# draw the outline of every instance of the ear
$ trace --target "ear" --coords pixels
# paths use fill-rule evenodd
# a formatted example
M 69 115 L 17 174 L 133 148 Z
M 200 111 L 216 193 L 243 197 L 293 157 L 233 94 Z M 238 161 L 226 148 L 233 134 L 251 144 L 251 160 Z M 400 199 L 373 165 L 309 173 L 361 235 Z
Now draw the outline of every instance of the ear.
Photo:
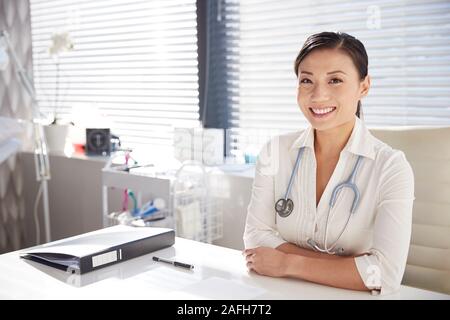
M 361 80 L 360 87 L 360 98 L 366 97 L 368 93 L 370 88 L 371 82 L 370 76 L 368 74 L 362 82 Z

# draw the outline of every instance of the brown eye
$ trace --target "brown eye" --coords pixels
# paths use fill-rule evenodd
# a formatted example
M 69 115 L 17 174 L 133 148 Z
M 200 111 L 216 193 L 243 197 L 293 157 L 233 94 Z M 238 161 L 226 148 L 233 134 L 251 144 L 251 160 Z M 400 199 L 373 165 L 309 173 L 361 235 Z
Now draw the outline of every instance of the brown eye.
M 330 83 L 335 84 L 337 84 L 343 82 L 342 80 L 337 78 L 332 78 L 334 79 L 331 79 Z
M 302 80 L 301 78 L 300 83 L 311 83 L 311 81 L 309 79 L 305 78 L 303 79 Z

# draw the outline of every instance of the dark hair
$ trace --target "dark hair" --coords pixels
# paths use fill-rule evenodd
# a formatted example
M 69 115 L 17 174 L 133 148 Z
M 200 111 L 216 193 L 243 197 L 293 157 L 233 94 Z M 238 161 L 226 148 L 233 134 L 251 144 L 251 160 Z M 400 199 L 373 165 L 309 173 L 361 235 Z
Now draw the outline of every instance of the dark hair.
M 368 57 L 364 46 L 361 41 L 346 33 L 338 32 L 322 32 L 320 33 L 314 34 L 308 37 L 298 55 L 294 63 L 296 77 L 298 77 L 298 67 L 301 62 L 308 54 L 317 49 L 339 49 L 345 51 L 351 58 L 359 73 L 360 80 L 364 80 L 368 73 Z M 358 101 L 356 115 L 360 118 L 361 108 L 361 101 Z

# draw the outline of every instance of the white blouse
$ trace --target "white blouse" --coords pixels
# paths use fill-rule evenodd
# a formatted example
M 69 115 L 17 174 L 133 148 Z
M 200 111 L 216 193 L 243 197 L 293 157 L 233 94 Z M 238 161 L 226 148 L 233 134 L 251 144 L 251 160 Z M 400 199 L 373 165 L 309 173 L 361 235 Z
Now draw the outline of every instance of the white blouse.
M 312 249 L 307 240 L 311 237 L 320 247 L 324 248 L 325 227 L 331 194 L 336 185 L 348 179 L 359 155 L 363 156 L 355 178 L 355 182 L 360 192 L 360 203 L 350 219 L 347 227 L 337 243 L 336 248 L 343 248 L 343 255 L 357 256 L 355 260 L 358 271 L 366 286 L 371 289 L 381 289 L 381 294 L 390 293 L 399 289 L 405 268 L 410 243 L 414 194 L 414 174 L 402 151 L 396 150 L 374 137 L 360 119 L 356 118 L 354 129 L 346 145 L 340 154 L 339 160 L 316 208 L 316 162 L 314 150 L 314 129 L 310 127 L 306 130 L 276 137 L 265 145 L 258 156 L 251 200 L 249 205 L 244 236 L 245 248 L 252 248 L 262 246 L 274 248 L 288 241 L 302 248 Z M 345 188 L 340 191 L 335 205 L 330 212 L 327 241 L 329 247 L 337 239 L 347 220 L 353 200 L 354 194 L 351 189 Z M 305 148 L 289 197 L 295 202 L 292 214 L 283 218 L 275 212 L 275 202 L 284 196 L 298 152 L 301 147 Z

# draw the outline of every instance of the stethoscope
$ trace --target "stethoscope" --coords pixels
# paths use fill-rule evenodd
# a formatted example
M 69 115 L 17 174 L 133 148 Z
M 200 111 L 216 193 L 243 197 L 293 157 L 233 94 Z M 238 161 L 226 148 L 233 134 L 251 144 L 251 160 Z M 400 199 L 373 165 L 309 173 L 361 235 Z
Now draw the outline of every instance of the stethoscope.
M 311 238 L 307 239 L 307 243 L 313 248 L 318 251 L 330 254 L 342 254 L 344 250 L 343 248 L 337 248 L 337 250 L 333 250 L 347 227 L 351 216 L 355 212 L 360 200 L 360 193 L 355 181 L 356 174 L 362 160 L 362 156 L 358 156 L 356 163 L 348 179 L 336 186 L 333 190 L 329 204 L 329 208 L 326 219 L 324 239 L 324 248 L 320 248 L 318 244 Z M 328 246 L 328 222 L 331 209 L 333 208 L 336 202 L 339 191 L 346 187 L 351 189 L 354 194 L 353 202 L 348 217 L 344 226 L 337 239 L 333 242 L 331 246 Z M 295 174 L 296 174 L 304 152 L 305 147 L 299 148 L 299 150 L 294 167 L 291 174 L 286 192 L 285 193 L 284 198 L 279 199 L 275 204 L 275 209 L 279 216 L 284 218 L 289 216 L 293 211 L 294 205 L 293 201 L 289 198 Z

